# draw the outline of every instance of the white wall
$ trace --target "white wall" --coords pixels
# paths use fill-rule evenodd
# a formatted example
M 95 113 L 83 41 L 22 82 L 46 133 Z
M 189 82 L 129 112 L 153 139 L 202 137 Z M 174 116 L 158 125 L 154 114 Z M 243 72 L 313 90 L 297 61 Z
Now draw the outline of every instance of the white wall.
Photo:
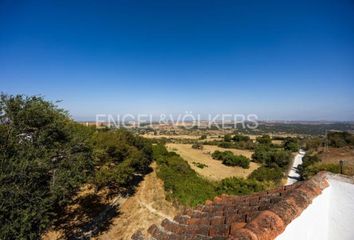
M 330 199 L 329 224 L 328 230 L 329 230 L 328 236 L 329 234 L 328 240 L 354 240 L 354 185 L 349 183 L 330 179 L 329 182 L 332 188 Z
M 328 222 L 328 216 L 329 202 L 331 189 L 332 188 L 328 187 L 323 190 L 322 194 L 315 198 L 312 203 L 305 209 L 299 217 L 295 219 L 288 225 L 283 233 L 276 238 L 276 240 L 328 240 L 327 236 L 328 236 L 327 230 Z
M 329 187 L 323 190 L 322 194 L 315 198 L 312 203 L 305 209 L 299 217 L 295 219 L 288 225 L 283 233 L 276 238 L 276 240 L 354 240 L 354 184 L 339 180 L 334 177 L 329 179 Z

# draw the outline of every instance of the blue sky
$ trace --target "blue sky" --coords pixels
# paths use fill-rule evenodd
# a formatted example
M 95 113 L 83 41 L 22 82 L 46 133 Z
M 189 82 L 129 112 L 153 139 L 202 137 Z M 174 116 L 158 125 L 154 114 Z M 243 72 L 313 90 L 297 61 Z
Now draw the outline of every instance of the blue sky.
M 25 1 L 1 0 L 0 5 L 0 91 L 10 94 L 42 95 L 51 100 L 63 100 L 59 105 L 70 111 L 74 118 L 79 120 L 94 119 L 97 113 L 121 114 L 126 113 L 150 113 L 156 115 L 162 112 L 176 114 L 191 111 L 196 114 L 219 113 L 255 113 L 263 120 L 354 120 L 354 2 L 350 0 L 325 1 L 245 1 L 212 1 L 204 0 L 192 1 L 136 1 L 132 0 L 112 1 Z

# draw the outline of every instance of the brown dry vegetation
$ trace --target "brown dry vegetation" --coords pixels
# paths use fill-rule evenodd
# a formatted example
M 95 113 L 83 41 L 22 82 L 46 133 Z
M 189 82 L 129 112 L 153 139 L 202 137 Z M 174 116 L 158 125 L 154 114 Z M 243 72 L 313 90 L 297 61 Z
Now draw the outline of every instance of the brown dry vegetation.
M 324 164 L 325 163 L 339 164 L 339 161 L 342 160 L 344 161 L 344 166 L 350 175 L 354 175 L 354 149 L 350 147 L 336 148 L 331 147 L 327 149 L 329 150 L 327 151 L 320 151 L 318 156 Z
M 250 158 L 253 152 L 248 150 L 228 149 L 224 149 L 216 146 L 210 145 L 204 145 L 203 150 L 193 149 L 191 144 L 177 144 L 171 143 L 166 145 L 169 151 L 174 151 L 181 155 L 181 157 L 187 161 L 193 170 L 194 170 L 199 174 L 212 180 L 222 180 L 222 179 L 235 176 L 236 177 L 246 177 L 256 169 L 259 167 L 259 164 L 251 162 L 249 169 L 244 169 L 240 167 L 231 167 L 223 165 L 221 161 L 219 161 L 212 159 L 211 155 L 215 150 L 224 151 L 230 151 L 237 155 L 242 155 Z M 209 167 L 199 168 L 192 162 L 198 163 L 205 164 Z
M 165 218 L 173 218 L 179 211 L 169 202 L 165 198 L 165 193 L 162 180 L 157 178 L 155 170 L 156 168 L 156 163 L 152 163 L 152 167 L 154 171 L 145 176 L 144 180 L 140 183 L 134 196 L 127 199 L 120 207 L 120 215 L 113 219 L 111 227 L 103 234 L 95 238 L 100 240 L 123 239 L 129 239 L 136 231 L 141 230 L 145 234 L 149 226 L 155 223 L 156 224 L 160 223 Z

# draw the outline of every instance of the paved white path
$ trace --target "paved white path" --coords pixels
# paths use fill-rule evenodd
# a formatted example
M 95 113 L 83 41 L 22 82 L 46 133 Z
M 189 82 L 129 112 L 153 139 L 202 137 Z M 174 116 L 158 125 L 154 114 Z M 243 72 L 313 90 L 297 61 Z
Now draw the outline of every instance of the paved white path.
M 300 176 L 297 172 L 297 169 L 298 165 L 302 164 L 302 159 L 305 154 L 306 153 L 302 150 L 301 149 L 297 155 L 296 155 L 294 159 L 293 164 L 288 174 L 288 176 L 286 185 L 290 185 L 298 181 L 298 180 Z

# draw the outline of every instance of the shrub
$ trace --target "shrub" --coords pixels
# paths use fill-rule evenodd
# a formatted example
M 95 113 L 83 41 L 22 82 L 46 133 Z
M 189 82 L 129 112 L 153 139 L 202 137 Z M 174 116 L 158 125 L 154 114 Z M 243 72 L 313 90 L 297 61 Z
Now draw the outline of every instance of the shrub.
M 272 148 L 269 146 L 261 145 L 256 148 L 254 153 L 252 155 L 252 159 L 256 162 L 261 163 L 268 167 L 279 167 L 283 169 L 286 169 L 290 162 L 292 157 L 291 153 L 287 151 Z
M 286 169 L 288 166 L 291 160 L 292 156 L 290 152 L 282 150 L 276 150 L 270 152 L 269 158 L 266 159 L 265 164 L 266 166 L 271 167 L 279 167 L 283 169 Z
M 217 192 L 220 194 L 223 193 L 237 195 L 244 195 L 265 190 L 268 186 L 256 180 L 252 179 L 247 180 L 242 178 L 232 177 L 233 178 L 229 178 L 223 179 L 217 188 Z
M 239 166 L 243 168 L 249 168 L 250 160 L 246 157 L 242 155 L 237 155 L 239 156 L 234 156 L 230 158 L 227 158 L 223 160 L 223 164 L 229 166 Z
M 250 137 L 248 136 L 237 134 L 233 136 L 232 139 L 233 141 L 238 142 L 246 142 L 250 141 Z
M 217 160 L 221 160 L 224 165 L 231 166 L 239 166 L 243 168 L 249 168 L 250 161 L 247 157 L 240 155 L 236 156 L 230 151 L 226 151 L 222 152 L 217 150 L 212 154 L 212 158 Z
M 280 168 L 267 168 L 269 167 L 262 166 L 252 172 L 248 177 L 248 179 L 254 179 L 260 181 L 273 181 L 277 183 L 279 183 L 283 177 L 283 173 Z
M 257 137 L 256 140 L 259 144 L 261 144 L 270 145 L 271 143 L 271 139 L 269 135 L 262 135 L 264 136 Z
M 201 163 L 197 162 L 193 162 L 193 165 L 197 166 L 197 167 L 202 169 L 206 167 L 208 167 L 208 165 Z
M 302 175 L 303 179 L 308 179 L 317 174 L 318 172 L 323 171 L 328 171 L 334 173 L 340 173 L 340 168 L 339 164 L 323 164 L 319 163 L 321 164 L 316 164 L 310 165 L 303 170 Z
M 213 159 L 218 160 L 223 160 L 227 158 L 229 158 L 233 156 L 234 156 L 232 152 L 230 151 L 226 151 L 222 152 L 218 150 L 217 150 L 213 152 L 211 156 L 212 156 Z

